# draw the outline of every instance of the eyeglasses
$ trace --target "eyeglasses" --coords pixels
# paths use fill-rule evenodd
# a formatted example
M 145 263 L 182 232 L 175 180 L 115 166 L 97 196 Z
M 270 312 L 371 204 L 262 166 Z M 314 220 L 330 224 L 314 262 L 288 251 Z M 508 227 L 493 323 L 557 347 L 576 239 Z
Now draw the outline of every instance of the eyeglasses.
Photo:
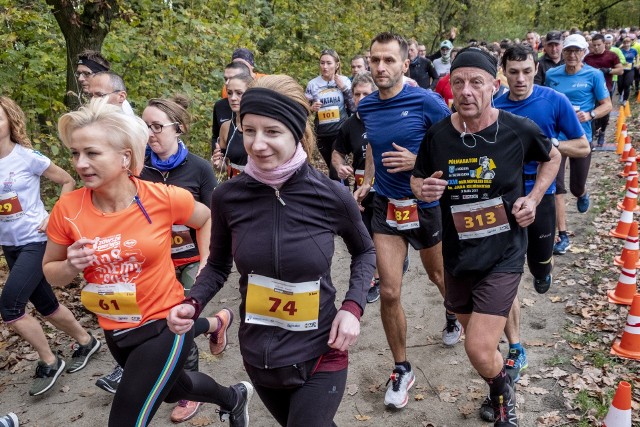
M 78 71 L 74 73 L 74 74 L 76 78 L 80 78 L 80 76 L 82 76 L 86 78 L 92 76 L 94 73 L 90 71 Z
M 147 126 L 154 134 L 158 134 L 162 132 L 164 128 L 164 127 L 178 124 L 178 122 L 174 122 L 172 123 L 162 124 L 156 123 L 148 124 Z
M 563 52 L 564 53 L 568 55 L 576 55 L 576 56 L 582 53 L 584 51 L 581 49 L 564 49 Z
M 85 95 L 89 98 L 102 98 L 111 94 L 115 93 L 122 92 L 122 90 L 117 90 L 107 93 L 96 92 L 92 93 L 88 93 Z

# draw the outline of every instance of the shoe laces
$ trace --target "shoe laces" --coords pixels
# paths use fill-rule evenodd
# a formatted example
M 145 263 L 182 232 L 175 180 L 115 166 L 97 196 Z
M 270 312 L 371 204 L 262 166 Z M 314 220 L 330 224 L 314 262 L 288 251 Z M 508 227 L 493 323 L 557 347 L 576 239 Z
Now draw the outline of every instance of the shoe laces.
M 459 326 L 458 325 L 457 319 L 451 319 L 447 318 L 446 322 L 446 326 L 445 328 L 447 333 L 451 333 L 455 331 L 456 330 L 460 330 Z
M 403 372 L 399 370 L 394 370 L 386 384 L 387 385 L 388 385 L 390 381 L 392 384 L 392 388 L 394 392 L 398 392 L 399 391 L 401 382 L 404 375 L 404 372 Z
M 121 379 L 123 371 L 121 367 L 119 366 L 117 366 L 114 371 L 107 375 L 106 378 L 111 381 L 117 381 Z
M 188 403 L 188 400 L 179 400 L 178 402 L 178 406 L 181 407 L 187 407 Z

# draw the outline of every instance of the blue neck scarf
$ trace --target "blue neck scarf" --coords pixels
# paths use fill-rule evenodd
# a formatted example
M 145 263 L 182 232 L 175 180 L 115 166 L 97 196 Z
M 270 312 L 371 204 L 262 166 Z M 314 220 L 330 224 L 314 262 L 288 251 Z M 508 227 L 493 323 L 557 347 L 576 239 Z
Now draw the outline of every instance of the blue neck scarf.
M 152 166 L 161 171 L 168 171 L 173 169 L 180 165 L 186 158 L 188 154 L 188 149 L 182 140 L 178 140 L 178 151 L 165 160 L 160 159 L 158 155 L 151 150 L 151 159 Z

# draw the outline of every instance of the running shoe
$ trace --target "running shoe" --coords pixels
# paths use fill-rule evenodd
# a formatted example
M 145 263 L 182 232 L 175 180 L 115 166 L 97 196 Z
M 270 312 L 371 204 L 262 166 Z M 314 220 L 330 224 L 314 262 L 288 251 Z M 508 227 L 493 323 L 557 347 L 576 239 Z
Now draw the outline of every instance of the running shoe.
M 218 319 L 219 325 L 217 330 L 209 334 L 209 347 L 212 354 L 217 355 L 221 354 L 225 349 L 227 345 L 227 330 L 233 321 L 234 315 L 230 308 L 224 308 L 214 315 Z
M 238 397 L 238 401 L 233 410 L 227 411 L 222 409 L 218 410 L 221 421 L 229 420 L 230 424 L 230 427 L 245 427 L 249 425 L 249 413 L 248 411 L 249 403 L 253 394 L 254 390 L 253 386 L 248 382 L 244 381 L 240 383 L 232 386 L 231 387 L 236 393 Z
M 553 254 L 557 255 L 561 255 L 565 254 L 567 250 L 571 248 L 571 243 L 568 236 L 565 234 L 563 235 L 559 235 L 559 241 L 554 244 L 553 253 Z
M 368 291 L 366 299 L 368 303 L 372 303 L 378 301 L 380 297 L 380 286 L 379 279 L 372 279 L 371 286 Z
M 516 414 L 516 399 L 515 390 L 510 380 L 507 386 L 507 391 L 501 395 L 495 396 L 491 396 L 491 400 L 494 412 L 494 427 L 518 427 L 518 422 Z
M 118 363 L 114 369 L 111 373 L 98 379 L 95 384 L 98 387 L 110 393 L 115 394 L 121 380 L 123 373 L 123 369 Z
M 64 360 L 56 355 L 56 362 L 51 365 L 47 365 L 44 361 L 40 360 L 37 363 L 34 383 L 29 391 L 29 395 L 34 396 L 41 395 L 51 389 L 58 378 L 63 371 L 65 366 Z
M 1 417 L 0 418 L 0 426 L 5 427 L 19 427 L 19 422 L 17 417 L 15 413 L 11 412 Z
M 384 405 L 398 409 L 402 408 L 408 404 L 408 392 L 415 382 L 415 377 L 412 370 L 406 371 L 402 366 L 396 366 L 387 382 L 387 389 L 385 394 Z
M 525 349 L 522 346 L 521 350 L 514 348 L 509 349 L 509 353 L 507 358 L 505 361 L 505 369 L 507 373 L 514 383 L 520 380 L 520 372 L 528 368 L 528 362 Z
M 547 292 L 552 284 L 552 274 L 548 274 L 544 279 L 535 279 L 534 277 L 534 287 L 536 291 L 540 294 L 543 294 Z
M 195 416 L 201 404 L 200 402 L 191 401 L 185 400 L 179 400 L 177 406 L 173 410 L 171 414 L 170 418 L 173 423 L 180 423 L 189 420 Z
M 447 313 L 446 316 L 446 323 L 445 327 L 442 331 L 442 335 L 443 343 L 447 346 L 452 346 L 459 342 L 461 338 L 463 328 L 457 319 L 455 315 L 451 315 Z
M 403 269 L 402 273 L 403 275 L 408 271 L 410 263 L 410 259 L 408 251 L 403 264 Z
M 73 373 L 78 371 L 84 368 L 88 362 L 89 358 L 101 347 L 101 342 L 94 337 L 90 333 L 91 338 L 90 342 L 85 345 L 79 345 L 77 342 L 74 346 L 74 352 L 71 359 L 69 366 L 66 371 L 68 373 Z
M 586 193 L 582 196 L 578 197 L 577 202 L 577 208 L 578 212 L 582 213 L 586 213 L 589 209 L 590 205 L 590 197 L 589 193 Z
M 605 133 L 601 131 L 599 134 L 597 141 L 597 146 L 602 148 L 605 142 Z
M 494 422 L 495 418 L 494 417 L 493 406 L 491 400 L 489 396 L 487 396 L 481 405 L 480 410 L 480 416 L 482 420 L 489 422 Z

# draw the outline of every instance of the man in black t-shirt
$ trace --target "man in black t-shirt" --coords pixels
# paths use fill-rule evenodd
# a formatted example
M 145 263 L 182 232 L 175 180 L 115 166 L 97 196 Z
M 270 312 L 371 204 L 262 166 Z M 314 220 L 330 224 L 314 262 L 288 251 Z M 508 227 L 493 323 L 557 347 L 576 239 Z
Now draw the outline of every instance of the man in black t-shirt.
M 365 161 L 368 142 L 365 128 L 357 112 L 342 123 L 334 143 L 332 154 L 332 164 L 339 178 L 345 181 L 354 176 L 354 191 L 364 182 Z M 363 72 L 353 76 L 351 91 L 356 108 L 364 97 L 374 92 L 377 88 L 370 72 Z M 373 209 L 372 202 L 375 191 L 371 190 L 365 199 L 359 203 L 363 221 L 369 233 L 373 237 L 371 223 L 373 216 Z M 367 303 L 372 303 L 380 299 L 380 289 L 379 276 L 376 269 L 367 297 Z M 347 164 L 347 157 L 351 153 L 353 157 L 352 167 Z
M 442 246 L 445 272 L 445 307 L 455 313 L 466 331 L 465 349 L 471 363 L 489 385 L 496 426 L 516 426 L 514 384 L 505 371 L 502 355 L 497 348 L 521 278 L 526 250 L 526 227 L 534 221 L 536 208 L 557 173 L 561 155 L 533 121 L 491 107 L 492 95 L 498 90 L 500 83 L 496 78 L 497 66 L 496 59 L 487 52 L 475 47 L 469 47 L 459 52 L 451 66 L 451 85 L 457 112 L 429 128 L 419 150 L 411 180 L 412 189 L 417 198 L 429 202 L 440 200 L 443 234 Z M 525 197 L 522 172 L 523 164 L 529 161 L 541 161 L 535 185 L 530 193 Z

